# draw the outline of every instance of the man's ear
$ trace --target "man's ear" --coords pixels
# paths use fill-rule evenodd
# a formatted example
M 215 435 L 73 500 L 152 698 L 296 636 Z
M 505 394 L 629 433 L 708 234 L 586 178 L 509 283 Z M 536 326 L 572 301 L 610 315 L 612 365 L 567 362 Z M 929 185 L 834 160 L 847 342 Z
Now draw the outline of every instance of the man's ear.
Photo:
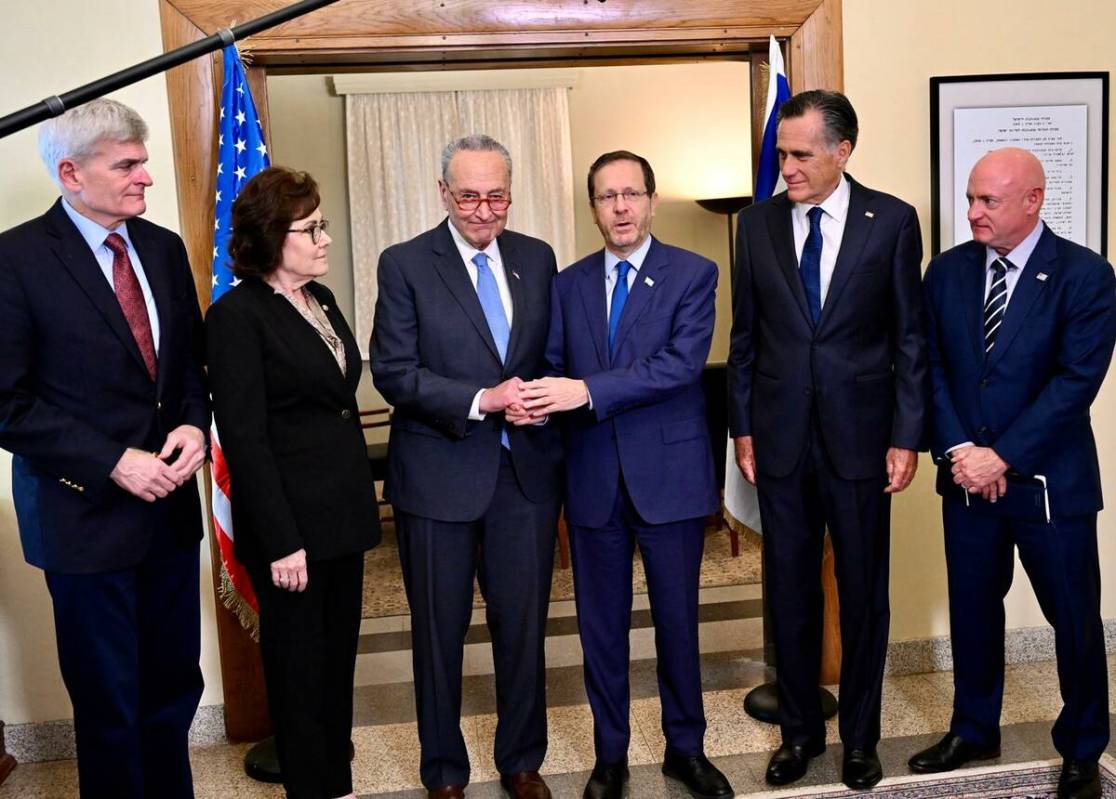
M 57 165 L 57 173 L 61 186 L 68 191 L 76 193 L 81 190 L 83 183 L 80 177 L 80 165 L 73 159 L 67 158 L 59 161 Z

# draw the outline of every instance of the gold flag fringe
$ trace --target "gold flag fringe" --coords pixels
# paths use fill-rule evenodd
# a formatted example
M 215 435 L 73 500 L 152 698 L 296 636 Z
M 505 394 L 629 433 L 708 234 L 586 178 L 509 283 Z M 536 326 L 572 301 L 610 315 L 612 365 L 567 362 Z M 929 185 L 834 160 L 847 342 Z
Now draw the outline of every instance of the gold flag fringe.
M 236 589 L 224 563 L 222 561 L 219 595 L 223 605 L 237 616 L 240 623 L 255 642 L 259 643 L 259 621 L 258 614 Z

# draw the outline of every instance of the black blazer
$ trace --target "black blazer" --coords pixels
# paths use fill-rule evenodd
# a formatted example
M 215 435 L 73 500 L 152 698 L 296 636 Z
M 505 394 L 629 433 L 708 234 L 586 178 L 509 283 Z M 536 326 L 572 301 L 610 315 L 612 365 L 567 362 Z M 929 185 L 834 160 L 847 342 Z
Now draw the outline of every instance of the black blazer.
M 260 279 L 246 279 L 212 305 L 205 320 L 209 370 L 218 435 L 229 469 L 236 553 L 241 560 L 261 567 L 305 547 L 309 561 L 365 551 L 378 543 L 381 535 L 375 491 L 355 398 L 363 363 L 350 330 L 329 289 L 311 281 L 306 287 L 319 302 L 345 347 L 348 373 L 343 376 L 326 344 L 291 304 Z
M 753 435 L 757 470 L 775 477 L 786 476 L 797 464 L 808 440 L 812 414 L 817 411 L 828 455 L 843 479 L 868 479 L 886 474 L 885 453 L 890 446 L 916 450 L 924 448 L 929 386 L 926 335 L 921 293 L 921 234 L 915 209 L 897 198 L 865 187 L 850 179 L 850 200 L 841 247 L 817 328 L 810 320 L 794 247 L 791 204 L 785 192 L 740 212 L 733 286 L 733 323 L 728 367 L 730 435 Z
M 13 493 L 25 558 L 33 565 L 58 573 L 93 573 L 128 568 L 142 560 L 154 535 L 170 535 L 186 543 L 200 540 L 202 529 L 198 490 L 194 480 L 150 504 L 118 487 L 108 476 L 128 446 L 157 452 L 172 429 L 188 423 L 208 434 L 209 412 L 202 367 L 203 339 L 197 297 L 184 246 L 177 234 L 139 218 L 127 220 L 127 231 L 141 261 L 157 307 L 160 335 L 156 381 L 151 380 L 117 299 L 88 246 L 58 201 L 46 214 L 0 234 L 0 446 L 13 453 Z
M 500 460 L 503 414 L 488 414 L 483 421 L 468 421 L 468 413 L 476 392 L 516 375 L 526 381 L 546 374 L 544 358 L 550 314 L 550 282 L 557 269 L 553 250 L 545 242 L 507 230 L 497 238 L 513 303 L 513 318 L 506 363 L 501 362 L 475 290 L 448 228 L 448 221 L 406 243 L 393 245 L 381 254 L 378 269 L 379 292 L 369 358 L 376 387 L 395 410 L 391 428 L 386 493 L 394 506 L 405 512 L 439 521 L 459 522 L 476 520 L 487 510 L 495 489 Z M 512 460 L 522 492 L 533 502 L 553 501 L 560 492 L 561 441 L 557 424 L 508 428 Z

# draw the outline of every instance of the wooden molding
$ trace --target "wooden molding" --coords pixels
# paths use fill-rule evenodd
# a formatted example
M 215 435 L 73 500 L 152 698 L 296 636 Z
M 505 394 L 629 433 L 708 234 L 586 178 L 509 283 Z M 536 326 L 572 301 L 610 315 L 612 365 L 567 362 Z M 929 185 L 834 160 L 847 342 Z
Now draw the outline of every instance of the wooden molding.
M 253 65 L 247 74 L 262 121 L 268 131 L 266 80 L 267 74 L 383 70 L 426 70 L 538 66 L 569 67 L 605 64 L 689 61 L 697 59 L 766 57 L 769 34 L 786 43 L 784 50 L 792 90 L 843 87 L 841 0 L 552 0 L 414 0 L 344 0 L 249 39 L 242 46 L 252 51 Z M 167 73 L 181 225 L 202 306 L 208 307 L 211 279 L 217 93 L 220 55 L 201 58 Z M 254 740 L 267 734 L 266 704 L 258 651 L 231 614 L 219 606 L 217 616 L 228 730 L 231 741 Z M 164 46 L 169 51 L 234 24 L 256 18 L 286 5 L 289 0 L 159 0 Z M 761 119 L 764 100 L 753 69 L 753 120 Z M 827 579 L 827 613 L 836 614 L 831 568 Z M 753 123 L 753 148 L 762 136 L 762 121 Z M 839 645 L 835 661 L 822 665 L 827 675 L 839 668 Z
M 0 784 L 2 784 L 17 764 L 15 759 L 6 752 L 4 737 L 4 722 L 0 720 Z

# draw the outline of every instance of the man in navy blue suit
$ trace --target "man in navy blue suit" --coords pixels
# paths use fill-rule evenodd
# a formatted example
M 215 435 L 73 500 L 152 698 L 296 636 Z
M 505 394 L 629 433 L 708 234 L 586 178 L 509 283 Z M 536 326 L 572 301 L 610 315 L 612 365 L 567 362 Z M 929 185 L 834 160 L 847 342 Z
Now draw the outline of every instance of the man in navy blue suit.
M 596 765 L 583 795 L 591 799 L 621 796 L 628 776 L 626 761 L 629 742 L 629 633 L 632 603 L 632 558 L 637 542 L 645 568 L 655 631 L 663 728 L 668 743 L 662 771 L 702 797 L 732 796 L 730 784 L 703 754 L 704 719 L 698 644 L 698 585 L 703 546 L 703 518 L 720 507 L 700 379 L 710 347 L 715 315 L 716 264 L 698 255 L 660 243 L 649 234 L 657 202 L 654 173 L 646 159 L 624 150 L 599 157 L 588 173 L 589 201 L 606 246 L 560 273 L 553 282 L 547 360 L 552 376 L 524 384 L 521 394 L 529 415 L 518 424 L 563 411 L 567 485 L 565 508 L 570 530 L 577 609 L 587 691 L 594 718 Z
M 778 662 L 778 694 L 782 744 L 770 760 L 766 780 L 778 786 L 799 779 L 825 747 L 825 728 L 818 688 L 822 634 L 821 565 L 825 530 L 832 536 L 839 598 L 842 647 L 839 729 L 844 748 L 841 779 L 852 789 L 870 788 L 883 777 L 876 749 L 880 734 L 882 679 L 888 643 L 890 499 L 913 479 L 923 435 L 927 387 L 926 350 L 920 286 L 921 237 L 915 209 L 899 199 L 861 185 L 844 173 L 858 136 L 858 120 L 849 100 L 837 92 L 814 90 L 794 95 L 778 111 L 777 148 L 787 191 L 741 211 L 735 265 L 732 332 L 728 371 L 730 394 L 729 425 L 742 475 L 756 485 L 764 533 L 765 600 L 769 607 Z
M 44 215 L 0 234 L 0 444 L 13 454 L 13 493 L 25 559 L 43 570 L 52 599 L 61 672 L 72 702 L 82 798 L 193 797 L 186 736 L 203 689 L 200 667 L 199 548 L 203 522 L 195 474 L 205 460 L 209 412 L 202 368 L 201 317 L 183 241 L 170 231 L 140 219 L 151 178 L 145 166 L 147 126 L 133 110 L 111 100 L 96 100 L 42 125 L 39 152 L 63 195 Z
M 1088 412 L 1108 369 L 1116 336 L 1116 284 L 1112 267 L 1102 257 L 1053 233 L 1039 218 L 1046 186 L 1042 165 L 1029 151 L 1011 148 L 990 152 L 972 168 L 966 192 L 973 239 L 932 259 L 923 282 L 931 327 L 930 352 L 933 389 L 933 454 L 939 459 L 948 577 L 955 692 L 951 730 L 939 743 L 911 757 L 910 768 L 920 772 L 950 771 L 969 761 L 1000 756 L 999 724 L 1004 684 L 1004 598 L 1012 582 L 1016 548 L 1046 618 L 1053 627 L 1063 708 L 1053 728 L 1053 743 L 1064 760 L 1058 791 L 1060 799 L 1083 799 L 1102 795 L 1097 762 L 1109 739 L 1106 657 L 1102 624 L 1096 519 L 1102 503 L 1098 458 Z M 1037 474 L 1046 479 L 1046 501 L 1031 514 L 1014 499 Z

